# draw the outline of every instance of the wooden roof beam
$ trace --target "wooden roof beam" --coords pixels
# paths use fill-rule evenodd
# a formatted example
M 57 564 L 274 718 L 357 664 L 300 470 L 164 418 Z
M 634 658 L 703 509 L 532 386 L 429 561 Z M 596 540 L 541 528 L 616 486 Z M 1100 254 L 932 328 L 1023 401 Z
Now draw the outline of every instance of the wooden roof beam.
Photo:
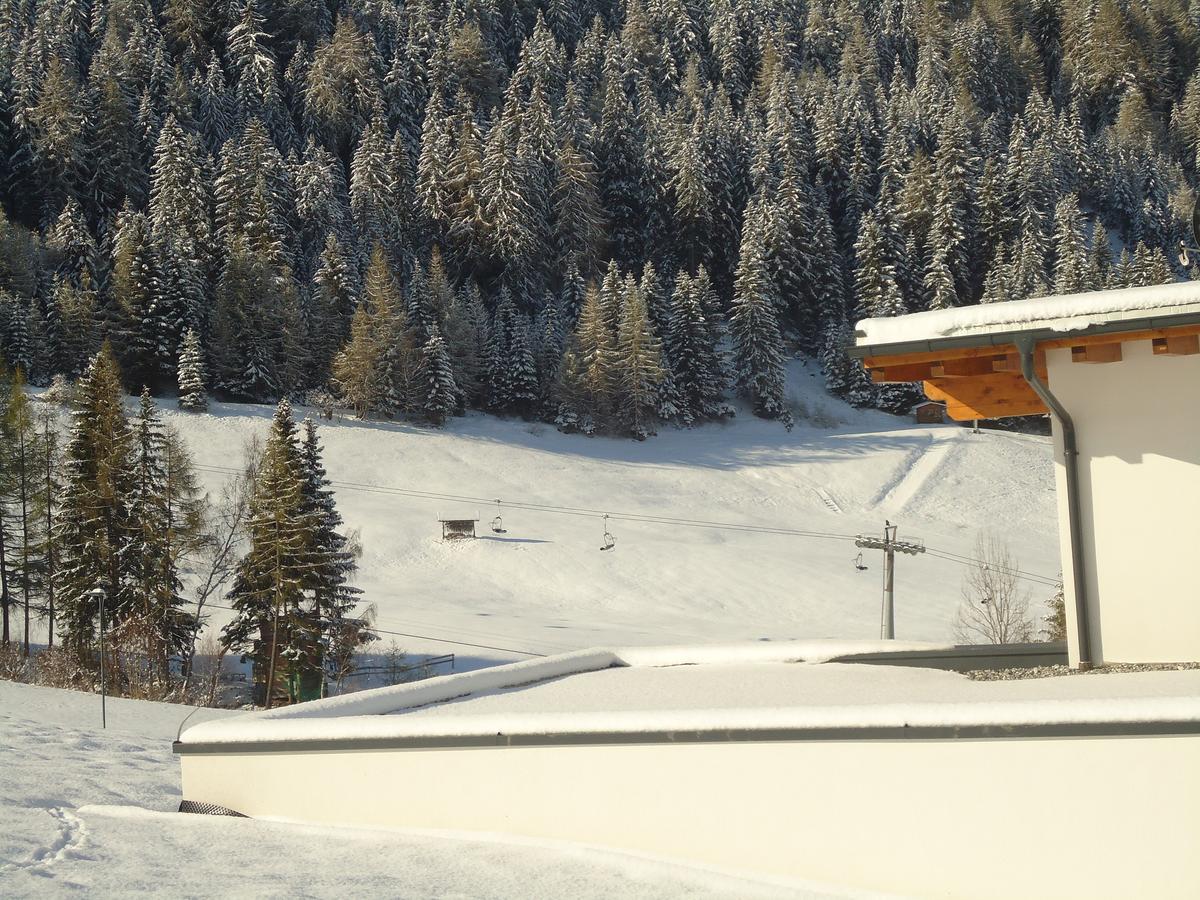
M 926 362 L 888 364 L 877 367 L 869 367 L 871 378 L 874 383 L 896 383 L 922 381 L 939 378 L 972 377 L 994 373 L 997 360 L 1003 361 L 1004 356 L 992 356 L 983 357 L 956 358 Z
M 1200 335 L 1191 335 L 1161 337 L 1152 339 L 1152 348 L 1155 355 L 1183 356 L 1200 354 Z
M 1071 359 L 1073 363 L 1103 364 L 1122 361 L 1122 350 L 1120 342 L 1112 342 L 1108 343 L 1091 343 L 1080 346 L 1071 346 Z
M 931 399 L 946 402 L 948 415 L 957 420 L 966 420 L 978 418 L 999 418 L 1007 416 L 1040 414 L 1048 412 L 1041 400 L 1019 373 L 995 373 L 969 378 L 928 379 L 924 384 L 925 395 Z

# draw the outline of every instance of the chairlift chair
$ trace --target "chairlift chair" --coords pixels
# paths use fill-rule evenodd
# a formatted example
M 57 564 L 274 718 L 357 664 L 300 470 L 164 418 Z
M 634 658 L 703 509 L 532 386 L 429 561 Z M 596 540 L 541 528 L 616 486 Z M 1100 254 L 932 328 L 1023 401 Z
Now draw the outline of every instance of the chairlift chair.
M 599 549 L 602 551 L 608 551 L 614 549 L 615 545 L 615 537 L 609 532 L 607 523 L 609 518 L 608 513 L 603 516 L 604 522 L 603 544 Z
M 859 552 L 853 561 L 856 569 L 859 571 L 864 571 L 869 568 L 863 562 L 863 556 L 862 552 Z
M 501 534 L 507 533 L 503 525 L 501 506 L 501 502 L 498 498 L 496 501 L 497 510 L 497 514 L 493 519 L 491 523 L 491 528 L 494 533 Z

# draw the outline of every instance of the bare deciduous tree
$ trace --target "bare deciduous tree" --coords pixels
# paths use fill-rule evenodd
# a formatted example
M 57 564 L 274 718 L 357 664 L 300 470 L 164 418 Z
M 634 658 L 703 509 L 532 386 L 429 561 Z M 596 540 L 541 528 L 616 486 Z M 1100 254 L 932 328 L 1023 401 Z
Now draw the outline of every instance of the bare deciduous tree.
M 976 562 L 963 578 L 962 601 L 957 612 L 954 631 L 955 638 L 962 643 L 1013 643 L 1033 640 L 1035 627 L 1030 615 L 1028 592 L 1019 588 L 1017 575 L 1018 563 L 1006 544 L 995 535 L 987 534 L 977 538 L 975 550 Z
M 196 645 L 204 624 L 203 610 L 207 602 L 218 594 L 235 572 L 239 561 L 237 550 L 242 540 L 249 511 L 249 505 L 262 452 L 261 440 L 256 435 L 246 444 L 243 471 L 224 484 L 219 501 L 213 506 L 209 520 L 202 530 L 205 536 L 199 555 L 202 561 L 199 581 L 195 589 L 195 628 L 188 656 L 183 662 L 184 679 L 190 679 L 192 661 L 196 652 Z

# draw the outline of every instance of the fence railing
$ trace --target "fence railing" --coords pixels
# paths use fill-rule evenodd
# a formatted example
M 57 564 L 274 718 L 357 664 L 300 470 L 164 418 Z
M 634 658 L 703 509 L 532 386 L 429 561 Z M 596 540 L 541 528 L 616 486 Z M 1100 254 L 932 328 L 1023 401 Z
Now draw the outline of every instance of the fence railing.
M 352 672 L 344 676 L 342 680 L 355 678 L 375 676 L 383 676 L 390 679 L 394 678 L 397 683 L 408 673 L 424 671 L 429 672 L 440 666 L 448 666 L 450 673 L 454 670 L 455 654 L 446 654 L 441 656 L 429 657 L 414 663 L 407 663 L 402 665 L 385 663 L 359 666 Z

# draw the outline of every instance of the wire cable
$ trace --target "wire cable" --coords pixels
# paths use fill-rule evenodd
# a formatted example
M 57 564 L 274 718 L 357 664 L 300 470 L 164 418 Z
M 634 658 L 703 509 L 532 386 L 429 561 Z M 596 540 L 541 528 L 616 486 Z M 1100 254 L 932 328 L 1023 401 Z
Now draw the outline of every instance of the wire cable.
M 548 654 L 513 648 L 458 641 L 441 637 L 404 632 L 372 627 L 370 630 L 375 633 L 434 641 L 439 643 L 512 653 L 534 657 L 544 657 Z M 205 608 L 213 608 L 237 612 L 234 607 L 209 602 L 205 604 Z
M 558 505 L 499 498 L 505 507 L 527 511 L 591 518 L 607 515 L 611 521 L 708 529 L 753 534 L 763 534 L 816 539 L 854 541 L 859 535 L 744 523 L 734 523 L 647 513 L 613 512 L 599 509 Z M 330 486 L 358 492 L 460 503 L 495 504 L 497 499 L 414 489 L 396 486 L 379 485 L 330 479 Z M 934 547 L 926 547 L 927 554 L 962 565 L 986 565 L 993 570 L 1042 585 L 1054 587 L 1060 583 L 1059 579 L 1010 567 L 999 567 L 982 560 Z M 195 469 L 229 475 L 241 474 L 241 469 L 229 466 L 196 464 Z

